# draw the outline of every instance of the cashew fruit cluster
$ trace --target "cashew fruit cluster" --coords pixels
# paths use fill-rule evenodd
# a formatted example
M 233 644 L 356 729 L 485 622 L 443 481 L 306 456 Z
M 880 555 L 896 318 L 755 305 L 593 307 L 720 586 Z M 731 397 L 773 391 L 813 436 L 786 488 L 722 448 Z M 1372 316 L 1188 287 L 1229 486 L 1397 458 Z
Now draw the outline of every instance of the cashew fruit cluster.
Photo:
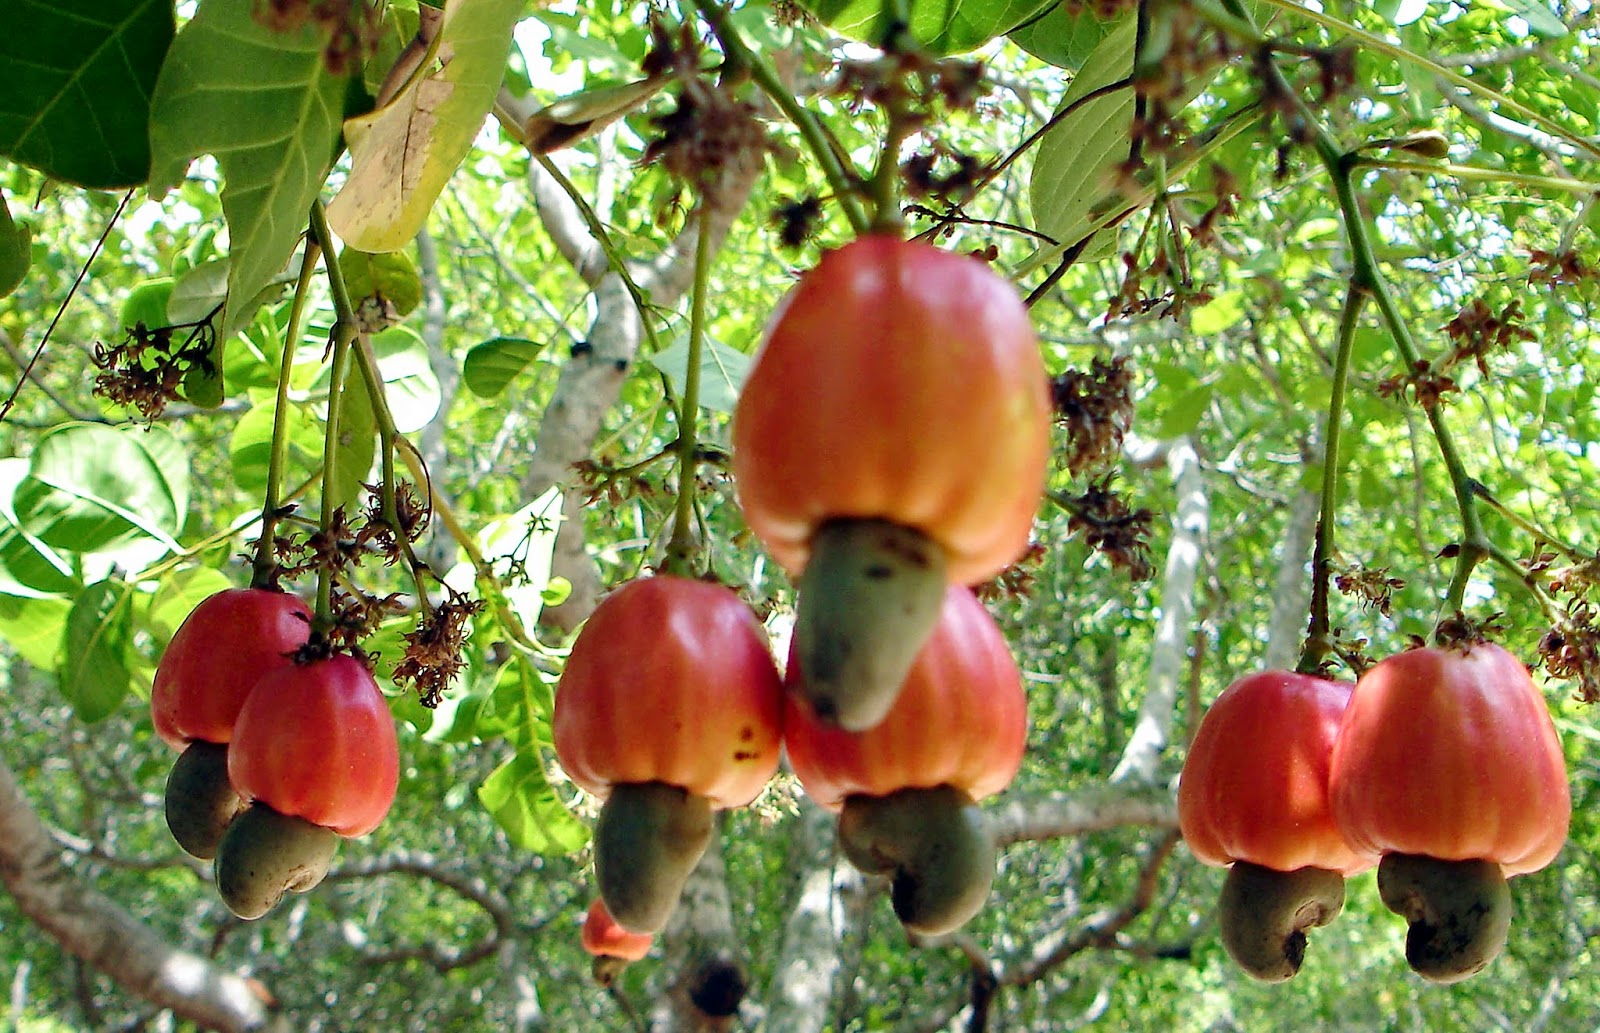
M 1413 970 L 1430 981 L 1448 983 L 1468 977 L 1489 964 L 1504 949 L 1513 912 L 1506 878 L 1542 869 L 1555 858 L 1566 838 L 1571 807 L 1564 757 L 1549 711 L 1525 667 L 1498 645 L 1479 641 L 1446 647 L 1419 648 L 1392 656 L 1366 670 L 1353 686 L 1285 672 L 1267 672 L 1240 679 L 1221 694 L 1200 725 L 1185 764 L 1179 791 L 1179 823 L 1193 853 L 1205 863 L 1231 866 L 1218 907 L 1223 946 L 1248 973 L 1267 981 L 1287 979 L 1299 969 L 1308 929 L 1330 922 L 1343 904 L 1343 877 L 1377 863 L 1379 894 L 1386 907 L 1408 920 L 1406 957 Z
M 392 803 L 398 782 L 398 743 L 387 705 L 366 665 L 352 656 L 336 654 L 297 662 L 295 656 L 310 639 L 311 615 L 299 599 L 288 593 L 254 588 L 226 590 L 202 601 L 178 629 L 158 665 L 151 700 L 154 728 L 170 745 L 183 750 L 168 779 L 165 798 L 168 826 L 180 846 L 195 857 L 214 861 L 215 880 L 223 902 L 240 918 L 254 919 L 269 912 L 287 892 L 307 892 L 324 878 L 340 838 L 364 835 L 379 825 Z

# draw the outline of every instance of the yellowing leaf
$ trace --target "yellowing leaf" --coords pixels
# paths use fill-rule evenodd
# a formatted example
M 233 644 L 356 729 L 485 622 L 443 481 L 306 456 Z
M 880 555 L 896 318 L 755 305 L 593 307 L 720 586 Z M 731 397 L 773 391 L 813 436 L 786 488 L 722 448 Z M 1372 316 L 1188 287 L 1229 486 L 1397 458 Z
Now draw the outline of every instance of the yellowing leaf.
M 345 133 L 352 155 L 352 171 L 346 183 L 327 208 L 330 225 L 351 247 L 374 253 L 400 250 L 415 236 L 443 187 L 467 153 L 495 98 L 512 41 L 512 31 L 525 0 L 450 0 L 445 6 L 437 48 L 438 60 L 426 74 L 414 77 L 388 104 L 366 115 L 345 121 Z

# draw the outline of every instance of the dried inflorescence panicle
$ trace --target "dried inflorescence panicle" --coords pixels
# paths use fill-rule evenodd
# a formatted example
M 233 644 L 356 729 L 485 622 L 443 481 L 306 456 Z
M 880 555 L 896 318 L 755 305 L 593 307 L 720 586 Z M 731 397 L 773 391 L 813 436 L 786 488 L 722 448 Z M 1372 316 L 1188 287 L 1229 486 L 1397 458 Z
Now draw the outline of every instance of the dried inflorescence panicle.
M 1338 591 L 1359 600 L 1364 607 L 1376 610 L 1385 617 L 1391 615 L 1392 593 L 1405 587 L 1404 579 L 1389 576 L 1389 567 L 1365 568 L 1357 563 L 1336 572 L 1333 582 Z
M 135 409 L 145 420 L 155 420 L 163 414 L 168 404 L 180 398 L 186 377 L 194 370 L 208 376 L 216 373 L 210 358 L 215 336 L 213 324 L 208 321 L 150 328 L 141 322 L 128 330 L 123 340 L 115 345 L 95 344 L 92 359 L 101 372 L 96 376 L 94 392 L 116 404 Z
M 1469 359 L 1475 362 L 1484 377 L 1491 376 L 1486 357 L 1517 342 L 1535 340 L 1535 334 L 1523 325 L 1519 301 L 1514 300 L 1495 312 L 1482 297 L 1474 297 L 1443 328 L 1454 346 L 1442 363 L 1442 368 L 1450 368 Z
M 394 669 L 392 677 L 397 686 L 410 684 L 417 691 L 420 703 L 427 708 L 438 707 L 444 692 L 465 664 L 461 658 L 471 619 L 485 607 L 483 601 L 452 593 L 450 597 L 421 616 L 415 629 L 404 636 L 407 646 L 404 656 Z
M 1112 488 L 1113 475 L 1107 475 L 1090 485 L 1086 493 L 1066 501 L 1070 513 L 1069 532 L 1082 533 L 1087 546 L 1103 554 L 1113 567 L 1124 570 L 1135 580 L 1147 580 L 1154 570 L 1148 553 L 1154 515 L 1148 508 L 1131 509 L 1123 497 Z
M 1073 476 L 1109 467 L 1120 456 L 1125 436 L 1131 426 L 1134 414 L 1133 375 L 1127 355 L 1108 360 L 1096 357 L 1088 370 L 1068 370 L 1052 379 L 1052 397 L 1057 423 L 1068 435 L 1061 461 Z

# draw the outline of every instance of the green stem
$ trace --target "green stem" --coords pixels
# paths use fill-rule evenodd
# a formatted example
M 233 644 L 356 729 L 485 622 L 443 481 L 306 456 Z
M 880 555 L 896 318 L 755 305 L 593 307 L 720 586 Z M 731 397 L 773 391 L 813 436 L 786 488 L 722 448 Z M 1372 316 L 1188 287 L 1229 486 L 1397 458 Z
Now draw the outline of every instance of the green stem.
M 1564 177 L 1534 175 L 1480 167 L 1386 156 L 1382 157 L 1365 155 L 1351 159 L 1352 168 L 1374 168 L 1427 175 L 1442 175 L 1465 181 L 1512 184 L 1539 190 L 1568 193 L 1592 199 L 1600 196 L 1600 183 Z
M 848 173 L 826 137 L 814 114 L 799 103 L 769 63 L 752 51 L 731 23 L 724 8 L 715 0 L 689 0 L 712 29 L 728 56 L 748 68 L 762 90 L 795 126 L 820 166 L 848 220 L 857 234 L 870 232 L 871 224 L 856 195 L 858 178 Z
M 257 547 L 253 564 L 251 586 L 258 588 L 276 587 L 278 570 L 274 550 L 274 537 L 283 502 L 281 494 L 289 433 L 290 382 L 301 330 L 301 324 L 312 278 L 322 249 L 316 237 L 308 236 L 304 246 L 301 266 L 283 345 L 277 384 L 269 461 Z
M 647 298 L 630 273 L 620 250 L 612 239 L 604 224 L 587 200 L 560 168 L 547 155 L 530 152 L 533 160 L 545 170 L 574 204 L 591 235 L 606 255 L 609 268 L 620 277 L 638 309 L 641 327 L 649 345 L 648 353 L 652 354 L 661 350 L 653 324 L 648 316 L 652 308 Z
M 710 266 L 713 249 L 709 243 L 712 209 L 702 199 L 691 302 L 688 347 L 683 389 L 678 408 L 678 493 L 675 507 L 673 532 L 667 547 L 663 569 L 668 573 L 694 576 L 695 558 L 698 551 L 694 507 L 698 447 L 697 434 L 701 359 L 705 329 Z
M 1350 247 L 1353 266 L 1352 287 L 1372 294 L 1407 371 L 1416 369 L 1423 359 L 1392 293 L 1382 275 L 1365 217 L 1355 193 L 1352 173 L 1359 156 L 1345 150 L 1284 77 L 1274 60 L 1261 63 L 1269 79 L 1268 87 L 1295 105 L 1306 126 L 1312 130 L 1316 149 L 1332 179 Z M 1460 452 L 1443 417 L 1442 406 L 1435 404 L 1424 408 L 1452 484 L 1463 527 L 1455 569 L 1440 617 L 1449 618 L 1463 607 L 1465 592 L 1475 566 L 1491 551 L 1476 508 L 1472 479 L 1468 476 Z
M 313 208 L 311 221 L 313 233 L 324 253 L 324 267 L 328 272 L 338 314 L 331 333 L 330 381 L 325 433 L 319 530 L 325 538 L 332 536 L 336 508 L 333 497 L 338 471 L 338 452 L 342 411 L 341 401 L 344 389 L 350 348 L 358 333 L 357 323 L 348 315 L 352 311 L 347 293 L 340 297 L 345 285 L 338 275 L 332 235 L 322 206 L 319 201 Z M 322 567 L 318 572 L 316 607 L 313 622 L 313 635 L 325 634 L 333 625 L 332 598 L 334 572 Z
M 366 333 L 357 333 L 353 339 L 355 361 L 371 403 L 378 435 L 381 465 L 380 516 L 390 527 L 413 581 L 420 608 L 426 613 L 432 610 L 427 586 L 398 511 L 396 489 L 395 452 L 399 435 L 387 398 L 382 376 Z M 339 324 L 357 325 L 356 312 L 341 270 L 335 261 L 327 264 L 327 276 Z M 319 200 L 313 206 L 313 222 L 319 239 L 332 240 L 323 204 Z
M 1595 558 L 1561 541 L 1531 520 L 1511 509 L 1492 494 L 1481 483 L 1473 482 L 1474 493 L 1483 503 L 1534 539 L 1536 543 L 1554 548 L 1566 559 L 1575 563 L 1588 563 Z
M 1311 611 L 1307 636 L 1297 669 L 1300 673 L 1315 673 L 1332 648 L 1329 592 L 1340 467 L 1340 442 L 1346 391 L 1356 333 L 1367 294 L 1352 283 L 1345 300 L 1340 319 L 1339 334 L 1324 440 L 1323 472 L 1320 509 L 1313 559 Z

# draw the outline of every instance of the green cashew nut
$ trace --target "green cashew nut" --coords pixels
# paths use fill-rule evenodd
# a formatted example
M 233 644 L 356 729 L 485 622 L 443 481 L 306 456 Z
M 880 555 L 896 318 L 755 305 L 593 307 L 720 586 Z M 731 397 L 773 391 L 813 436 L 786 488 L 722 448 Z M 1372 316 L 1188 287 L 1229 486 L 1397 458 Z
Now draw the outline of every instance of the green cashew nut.
M 810 557 L 800 579 L 795 645 L 803 696 L 820 720 L 850 731 L 863 731 L 881 722 L 897 698 L 911 666 L 939 619 L 946 590 L 944 548 L 918 531 L 881 520 L 838 520 L 823 525 L 813 537 Z
M 233 821 L 218 846 L 214 868 L 216 884 L 222 900 L 233 914 L 247 920 L 261 917 L 277 905 L 288 892 L 308 892 L 324 879 L 340 839 L 332 830 L 297 817 L 282 814 L 258 800 Z
M 175 763 L 165 786 L 165 815 L 169 829 L 178 845 L 190 855 L 203 860 L 212 860 L 227 827 L 246 806 L 246 801 L 235 792 L 227 776 L 227 745 L 195 740 L 188 746 Z
M 1306 930 L 1329 924 L 1342 909 L 1345 893 L 1342 874 L 1312 866 L 1285 873 L 1245 861 L 1235 861 L 1229 870 L 1217 905 L 1221 938 L 1227 952 L 1249 975 L 1263 982 L 1282 982 L 1294 976 L 1301 966 L 1307 943 Z
M 664 927 L 674 910 L 685 883 L 709 844 L 713 827 L 711 802 L 679 787 L 657 782 L 616 785 L 604 804 L 595 831 L 594 851 L 598 891 L 615 921 L 630 932 L 655 933 Z
M 924 935 L 938 935 L 955 930 L 976 915 L 987 901 L 994 877 L 996 846 L 986 818 L 965 792 L 947 785 L 929 789 L 904 789 L 884 797 L 855 795 L 846 799 L 839 821 L 839 840 L 845 856 L 865 874 L 892 874 L 891 897 L 896 914 L 908 930 Z
M 1434 983 L 1452 983 L 1467 978 L 1487 966 L 1506 946 L 1513 909 L 1509 889 L 1499 864 L 1484 860 L 1447 861 L 1424 856 L 1393 853 L 1383 856 L 1378 871 L 1378 887 L 1384 905 L 1409 921 L 1405 957 L 1415 972 Z

